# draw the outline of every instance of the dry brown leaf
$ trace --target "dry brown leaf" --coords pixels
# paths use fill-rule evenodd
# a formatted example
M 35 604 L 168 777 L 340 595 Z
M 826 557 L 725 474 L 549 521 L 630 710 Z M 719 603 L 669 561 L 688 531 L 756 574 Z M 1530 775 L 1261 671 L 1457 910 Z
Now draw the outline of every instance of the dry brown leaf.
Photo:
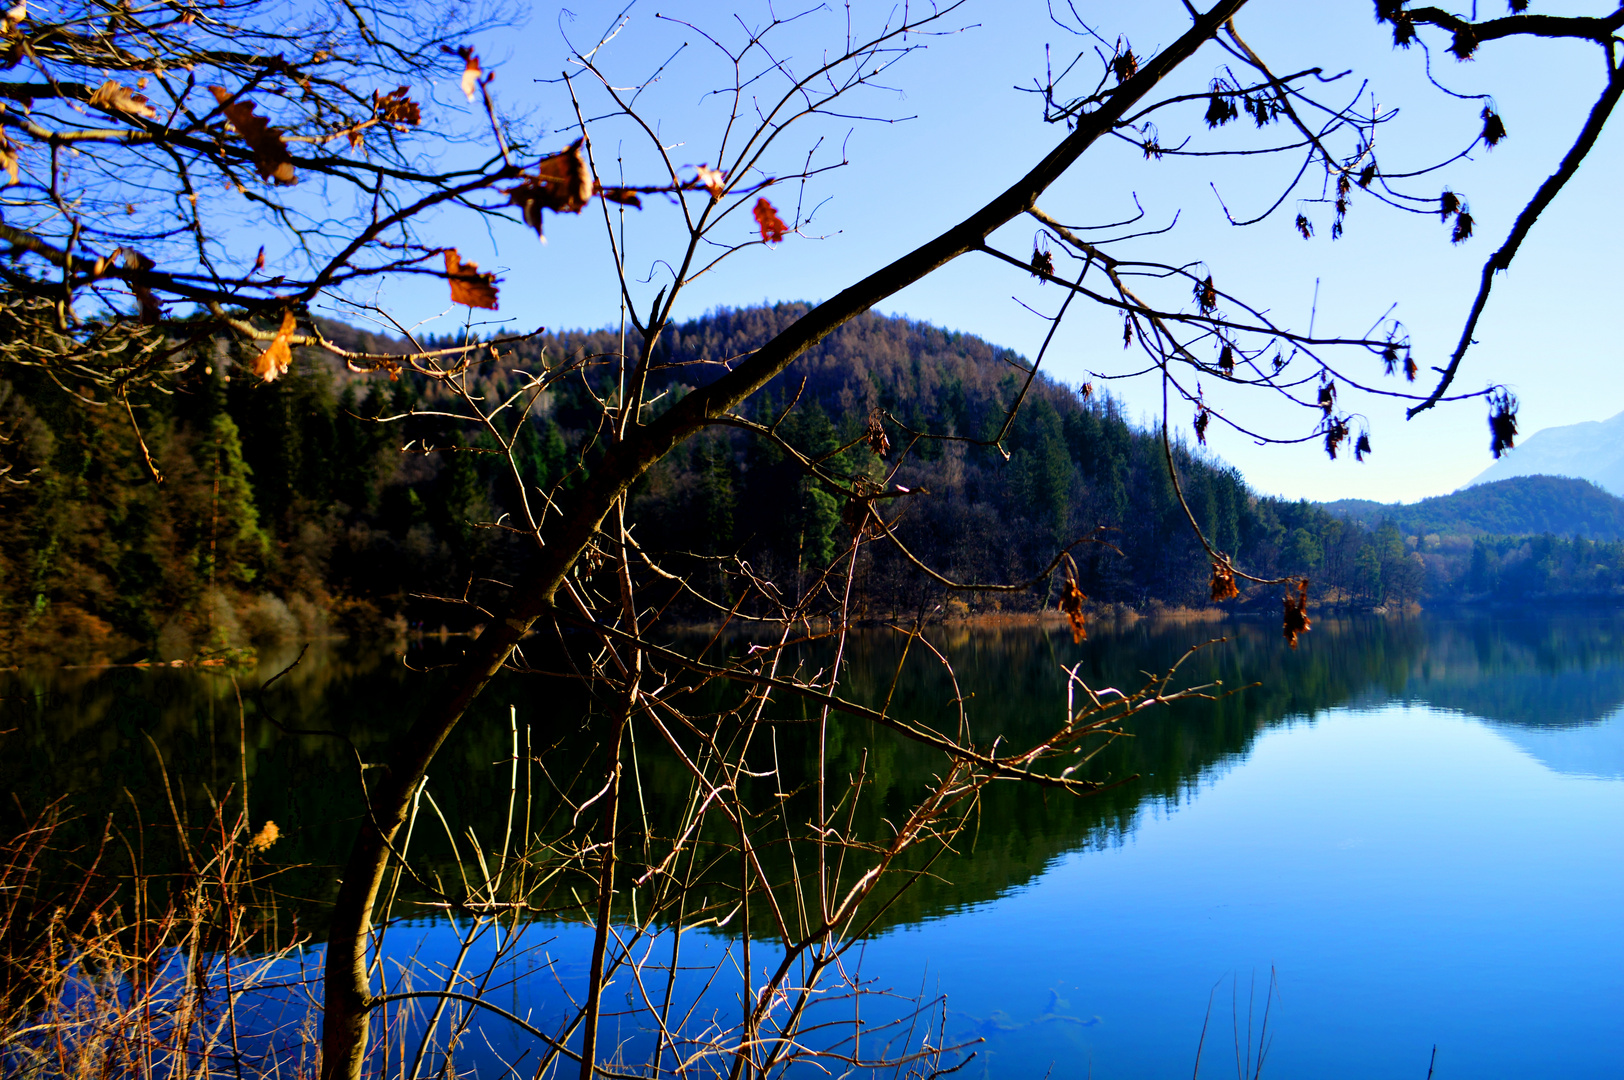
M 542 237 L 542 212 L 546 210 L 568 213 L 579 213 L 590 201 L 595 191 L 595 185 L 590 175 L 583 149 L 583 140 L 578 139 L 563 151 L 542 159 L 538 164 L 535 173 L 522 173 L 520 185 L 506 190 L 510 203 L 519 207 L 526 223 Z
M 281 323 L 269 346 L 258 356 L 253 366 L 253 372 L 268 384 L 291 369 L 292 358 L 290 349 L 291 339 L 296 330 L 296 318 L 290 309 L 284 313 Z
M 1205 314 L 1209 314 L 1215 310 L 1217 299 L 1213 276 L 1209 274 L 1204 280 L 1197 283 L 1194 288 L 1194 294 L 1200 311 Z
M 259 247 L 254 266 L 254 271 L 257 272 L 263 270 L 265 263 L 265 254 L 263 245 Z
M 726 174 L 720 170 L 714 170 L 703 164 L 696 167 L 697 179 L 699 183 L 710 191 L 713 199 L 721 199 L 725 191 L 726 183 Z
M 1498 459 L 1515 446 L 1515 439 L 1518 432 L 1517 419 L 1518 401 L 1510 392 L 1503 389 L 1490 398 L 1491 414 L 1489 418 L 1489 425 L 1491 429 L 1491 452 L 1494 458 Z
M 764 198 L 759 198 L 754 208 L 753 215 L 758 225 L 762 240 L 770 244 L 781 242 L 788 231 L 788 226 L 784 223 L 771 203 Z
M 280 838 L 280 830 L 274 821 L 267 820 L 262 829 L 247 841 L 247 847 L 250 852 L 263 852 L 275 844 Z
M 1080 643 L 1087 638 L 1086 619 L 1083 606 L 1087 599 L 1080 589 L 1071 570 L 1068 565 L 1059 605 L 1061 611 L 1065 614 L 1075 643 Z
M 381 121 L 401 126 L 416 126 L 421 124 L 421 110 L 419 104 L 407 97 L 409 87 L 401 86 L 386 95 L 380 95 L 377 91 L 373 91 L 373 105 L 374 115 Z
M 106 80 L 89 98 L 89 104 L 105 111 L 116 111 L 135 116 L 151 119 L 156 118 L 157 112 L 148 102 L 148 98 L 144 95 L 133 91 L 114 80 Z
M 15 184 L 19 182 L 19 170 L 14 144 L 0 131 L 0 170 L 4 170 L 9 175 L 9 184 Z
M 639 193 L 629 188 L 619 187 L 601 188 L 598 193 L 605 200 L 619 204 L 641 209 L 642 205 Z
M 865 437 L 870 448 L 877 456 L 884 458 L 889 454 L 890 442 L 883 425 L 881 411 L 876 406 L 869 415 Z
M 463 262 L 455 248 L 445 251 L 446 269 L 449 281 L 452 302 L 496 311 L 498 305 L 494 274 L 490 273 L 479 274 L 476 262 Z
M 253 151 L 255 165 L 262 179 L 284 185 L 296 183 L 292 159 L 278 129 L 270 126 L 266 119 L 255 114 L 253 103 L 246 101 L 233 101 L 230 93 L 220 86 L 209 87 L 219 103 L 222 111 L 233 127 Z
M 1298 595 L 1295 599 L 1288 594 L 1283 599 L 1283 636 L 1291 648 L 1297 648 L 1298 635 L 1311 630 L 1311 621 L 1306 612 L 1308 580 L 1303 578 L 1298 585 Z
M 1045 282 L 1046 278 L 1054 274 L 1054 264 L 1053 257 L 1051 252 L 1035 247 L 1029 266 L 1034 276 L 1038 278 L 1041 284 Z
M 131 278 L 129 285 L 139 304 L 141 322 L 145 325 L 153 325 L 163 318 L 163 308 L 147 285 Z M 125 247 L 118 250 L 126 269 L 140 271 L 150 270 L 155 265 L 152 260 L 130 248 Z
M 1235 581 L 1233 569 L 1225 562 L 1213 562 L 1213 571 L 1210 583 L 1210 591 L 1211 599 L 1215 602 L 1219 602 L 1232 599 L 1239 595 L 1239 590 Z
M 473 101 L 482 73 L 478 57 L 468 45 L 457 49 L 458 54 L 465 60 L 465 68 L 461 78 L 461 87 L 468 101 Z

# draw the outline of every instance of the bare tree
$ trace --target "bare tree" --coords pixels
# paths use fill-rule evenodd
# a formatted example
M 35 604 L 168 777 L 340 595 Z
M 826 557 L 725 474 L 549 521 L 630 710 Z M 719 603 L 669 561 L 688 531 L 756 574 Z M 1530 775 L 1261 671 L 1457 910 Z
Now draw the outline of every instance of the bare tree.
M 1515 437 L 1515 403 L 1503 386 L 1461 393 L 1453 387 L 1494 280 L 1595 143 L 1624 85 L 1615 57 L 1624 8 L 1595 19 L 1513 14 L 1481 20 L 1384 0 L 1375 9 L 1402 47 L 1442 32 L 1457 59 L 1515 36 L 1584 38 L 1601 48 L 1609 79 L 1577 140 L 1488 261 L 1458 346 L 1433 388 L 1420 390 L 1404 327 L 1383 318 L 1363 337 L 1322 336 L 1275 321 L 1264 302 L 1231 294 L 1198 256 L 1178 264 L 1135 257 L 1140 221 L 1086 222 L 1039 202 L 1064 173 L 1105 140 L 1126 140 L 1152 159 L 1190 154 L 1280 158 L 1280 192 L 1255 213 L 1227 210 L 1238 226 L 1280 215 L 1294 192 L 1341 228 L 1356 198 L 1447 220 L 1458 243 L 1474 232 L 1469 205 L 1428 178 L 1455 160 L 1389 163 L 1379 137 L 1390 114 L 1360 109 L 1358 88 L 1317 68 L 1279 72 L 1247 43 L 1235 21 L 1245 0 L 1186 7 L 1189 27 L 1158 54 L 1143 56 L 1057 4 L 1056 27 L 1082 41 L 1074 62 L 1037 80 L 1037 103 L 1062 136 L 996 197 L 903 256 L 854 282 L 746 357 L 727 357 L 679 401 L 659 399 L 661 340 L 691 283 L 722 261 L 792 236 L 807 220 L 799 195 L 827 166 L 797 133 L 824 117 L 862 115 L 862 92 L 930 34 L 956 29 L 960 4 L 847 20 L 844 39 L 805 69 L 782 59 L 774 44 L 796 18 L 691 28 L 720 57 L 729 112 L 703 165 L 676 159 L 638 102 L 645 84 L 610 73 L 616 26 L 574 55 L 561 83 L 578 125 L 540 161 L 497 110 L 476 55 L 447 30 L 391 38 L 347 5 L 338 14 L 354 69 L 338 80 L 319 73 L 342 49 L 264 30 L 265 10 L 245 0 L 228 29 L 239 50 L 193 43 L 208 19 L 185 8 L 81 4 L 79 25 L 7 21 L 6 36 L 41 76 L 9 99 L 59 102 L 56 113 L 0 114 L 21 197 L 0 235 L 21 258 L 5 271 L 19 329 L 10 357 L 113 392 L 161 373 L 187 339 L 227 328 L 256 340 L 258 374 L 274 379 L 299 343 L 326 347 L 360 369 L 408 370 L 439 385 L 444 414 L 479 431 L 508 458 L 516 510 L 492 527 L 515 531 L 531 548 L 522 575 L 479 613 L 484 627 L 366 780 L 367 813 L 344 867 L 326 953 L 322 1075 L 360 1077 L 377 1042 L 373 1014 L 432 1000 L 431 1032 L 450 1005 L 499 1013 L 459 971 L 436 988 L 378 988 L 388 910 L 403 879 L 515 941 L 528 914 L 568 909 L 593 927 L 592 957 L 570 1021 L 552 1032 L 503 1014 L 541 1046 L 541 1073 L 571 1061 L 585 1077 L 699 1071 L 766 1077 L 798 1059 L 941 1068 L 943 1040 L 866 1041 L 861 1024 L 838 1038 L 813 1018 L 823 982 L 863 992 L 846 961 L 878 913 L 952 845 L 987 784 L 1018 781 L 1085 796 L 1100 787 L 1073 774 L 1136 713 L 1217 688 L 1178 688 L 1173 671 L 1132 690 L 1090 688 L 1072 675 L 1072 698 L 1047 738 L 1017 747 L 978 727 L 957 698 L 932 715 L 842 693 L 854 570 L 864 544 L 892 544 L 937 584 L 962 590 L 1024 590 L 1031 582 L 958 582 L 911 557 L 894 529 L 898 507 L 925 496 L 895 483 L 899 464 L 926 439 L 1002 443 L 1049 350 L 1038 352 L 1000 430 L 987 440 L 916 429 L 877 411 L 864 435 L 874 467 L 846 471 L 784 437 L 784 413 L 765 423 L 740 408 L 830 333 L 900 290 L 967 254 L 1060 287 L 1048 335 L 1083 308 L 1110 311 L 1162 390 L 1165 461 L 1176 489 L 1180 479 L 1168 432 L 1175 408 L 1190 409 L 1198 438 L 1212 421 L 1240 426 L 1204 399 L 1202 378 L 1276 396 L 1280 429 L 1246 434 L 1364 456 L 1369 435 L 1342 395 L 1346 388 L 1408 400 L 1411 415 L 1456 398 L 1489 398 L 1497 448 Z M 441 205 L 515 216 L 540 233 L 545 213 L 599 213 L 622 298 L 621 348 L 608 355 L 554 357 L 541 371 L 515 372 L 499 338 L 411 343 L 401 356 L 348 355 L 301 320 L 314 297 L 386 275 L 431 274 L 449 280 L 454 301 L 494 309 L 497 284 L 455 252 L 417 236 L 424 214 Z M 843 506 L 849 542 L 809 590 L 785 588 L 737 562 L 725 567 L 733 592 L 707 596 L 640 546 L 626 508 L 634 484 L 683 442 L 718 426 L 773 443 Z M 436 754 L 491 678 L 506 667 L 578 682 L 593 696 L 585 723 L 600 751 L 553 781 L 555 820 L 509 825 L 501 845 L 468 856 L 480 871 L 458 892 L 417 873 L 408 850 Z M 940 763 L 884 837 L 850 832 L 868 777 L 829 775 L 828 732 L 839 723 L 930 750 Z M 530 487 L 515 455 L 531 410 L 560 379 L 583 379 L 600 405 L 590 466 L 551 490 Z M 484 111 L 481 138 L 446 153 L 469 164 L 420 173 L 398 141 L 419 127 L 416 99 L 390 85 L 443 54 Z M 733 928 L 744 1005 L 735 1021 L 685 1016 L 677 1005 L 682 929 L 708 923 Z M 200 169 L 290 236 L 301 267 L 267 281 L 205 221 Z M 748 649 L 658 644 L 654 584 L 712 606 L 722 624 L 749 627 Z M 640 755 L 659 755 L 688 777 L 689 799 L 665 834 L 636 814 Z M 618 977 L 659 1035 L 649 1060 L 628 1065 L 605 1038 L 605 988 Z M 647 279 L 629 265 L 636 211 L 680 217 L 683 236 Z M 278 187 L 308 174 L 356 195 L 363 209 L 332 227 Z M 1084 600 L 1062 546 L 1042 577 L 1062 573 L 1062 609 L 1081 638 Z M 1205 538 L 1215 600 L 1231 596 L 1248 572 Z M 180 208 L 178 222 L 133 208 L 118 216 L 133 183 L 160 191 Z M 1282 630 L 1290 643 L 1309 627 L 1306 580 L 1286 595 Z M 599 155 L 609 133 L 641 145 L 630 180 Z M 1038 229 L 1031 252 L 1005 249 L 994 234 L 1024 217 Z M 61 77 L 74 68 L 149 73 L 150 86 Z M 61 155 L 82 146 L 100 178 L 79 191 Z M 916 624 L 895 626 L 914 657 L 945 663 Z M 582 717 L 545 716 L 541 744 L 559 744 Z M 515 720 L 513 777 L 550 757 L 521 742 Z M 252 111 L 256 99 L 289 109 L 285 138 Z M 1199 54 L 1225 66 L 1191 88 L 1183 70 Z M 305 50 L 294 62 L 240 45 L 255 38 Z M 1506 135 L 1487 103 L 1474 146 Z M 195 305 L 196 322 L 164 320 L 164 301 Z M 562 881 L 590 883 L 578 908 L 559 900 Z M 751 220 L 756 239 L 731 243 L 721 226 Z M 141 315 L 123 314 L 109 280 L 133 293 Z M 770 846 L 788 851 L 787 878 L 760 856 Z M 503 369 L 509 390 L 491 394 L 490 370 Z M 699 884 L 730 879 L 713 903 Z M 1300 210 L 1293 224 L 1307 237 L 1317 224 Z M 76 104 L 106 119 L 89 128 Z M 339 139 L 354 152 L 316 151 Z

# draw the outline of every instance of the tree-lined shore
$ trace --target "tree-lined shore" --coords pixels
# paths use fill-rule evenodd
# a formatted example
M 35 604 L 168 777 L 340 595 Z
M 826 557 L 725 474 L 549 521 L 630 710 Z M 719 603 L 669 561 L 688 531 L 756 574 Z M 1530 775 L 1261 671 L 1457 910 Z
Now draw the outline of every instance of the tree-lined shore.
M 495 522 L 518 511 L 518 494 L 490 435 L 435 415 L 444 391 L 421 377 L 356 376 L 312 351 L 277 382 L 235 377 L 232 350 L 223 343 L 201 352 L 172 393 L 150 395 L 139 404 L 140 435 L 164 483 L 152 482 L 135 430 L 120 410 L 87 408 L 48 379 L 18 369 L 0 392 L 10 482 L 0 493 L 0 566 L 9 663 L 39 658 L 178 659 L 273 639 L 468 627 L 481 621 L 480 596 L 519 569 L 527 550 Z M 1004 442 L 1008 457 L 987 446 L 912 438 L 911 431 L 985 439 L 993 435 L 1026 377 L 1027 359 L 971 336 L 871 313 L 848 324 L 771 385 L 746 415 L 837 475 L 908 488 L 909 495 L 882 503 L 887 525 L 917 559 L 957 583 L 1005 584 L 1033 578 L 1069 543 L 1090 602 L 1139 609 L 1206 606 L 1210 566 L 1171 484 L 1159 433 L 1135 427 L 1108 392 L 1072 389 L 1039 375 Z M 1185 498 L 1210 541 L 1262 576 L 1307 576 L 1314 602 L 1352 609 L 1554 596 L 1615 598 L 1624 584 L 1624 544 L 1578 537 L 1440 533 L 1377 513 L 1346 517 L 1316 505 L 1256 495 L 1236 471 L 1199 448 L 1174 440 Z M 715 621 L 715 597 L 740 596 L 747 575 L 812 590 L 851 532 L 847 509 L 772 440 L 721 424 L 658 464 L 637 488 L 627 510 L 644 557 L 672 576 L 663 609 L 673 621 Z M 477 370 L 481 394 L 511 395 L 525 372 L 574 368 L 536 400 L 515 451 L 534 506 L 585 481 L 601 455 L 598 402 L 616 394 L 615 335 L 605 332 L 537 336 Z M 923 572 L 892 544 L 863 547 L 854 588 L 858 610 L 871 618 L 950 619 L 1055 606 L 1048 581 L 1016 594 L 951 590 Z M 647 396 L 664 409 L 790 324 L 806 308 L 787 304 L 717 312 L 675 327 L 658 347 L 664 370 Z M 1274 605 L 1274 589 L 1254 588 L 1228 606 Z M 334 326 L 330 333 L 371 350 L 389 343 Z

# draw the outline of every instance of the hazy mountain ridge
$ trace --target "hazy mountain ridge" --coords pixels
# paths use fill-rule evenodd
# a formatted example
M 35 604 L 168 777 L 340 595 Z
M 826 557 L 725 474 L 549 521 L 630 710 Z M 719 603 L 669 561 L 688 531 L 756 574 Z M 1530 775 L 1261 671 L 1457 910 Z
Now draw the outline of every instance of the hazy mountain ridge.
M 1624 539 L 1624 501 L 1591 481 L 1564 476 L 1520 476 L 1479 484 L 1407 505 L 1348 499 L 1321 504 L 1332 514 L 1372 527 L 1389 519 L 1408 535 L 1475 536 L 1534 536 L 1548 534 L 1608 541 Z
M 1471 481 L 1464 490 L 1516 477 L 1538 475 L 1572 477 L 1590 481 L 1614 495 L 1624 497 L 1624 411 L 1610 419 L 1542 429 L 1529 436 L 1511 453 L 1503 457 Z

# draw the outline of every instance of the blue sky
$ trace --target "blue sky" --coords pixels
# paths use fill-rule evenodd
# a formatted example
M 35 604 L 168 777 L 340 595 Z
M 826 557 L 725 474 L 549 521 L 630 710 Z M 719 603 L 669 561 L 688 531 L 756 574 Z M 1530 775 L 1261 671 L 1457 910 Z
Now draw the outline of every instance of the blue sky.
M 1117 253 L 1207 265 L 1219 285 L 1303 330 L 1317 291 L 1316 332 L 1360 335 L 1396 302 L 1423 371 L 1444 361 L 1458 336 L 1481 266 L 1526 200 L 1568 148 L 1604 78 L 1599 49 L 1566 42 L 1491 42 L 1469 63 L 1456 62 L 1434 36 L 1433 73 L 1460 93 L 1491 93 L 1510 133 L 1503 143 L 1411 188 L 1421 194 L 1449 185 L 1469 198 L 1477 236 L 1456 247 L 1437 218 L 1404 214 L 1356 197 L 1343 238 L 1332 242 L 1324 207 L 1304 206 L 1318 222 L 1309 242 L 1294 232 L 1295 198 L 1274 218 L 1245 230 L 1227 224 L 1212 185 L 1236 211 L 1272 202 L 1300 159 L 1145 159 L 1133 146 L 1099 146 L 1039 202 L 1066 222 L 1111 221 L 1133 214 L 1135 196 L 1157 226 L 1179 216 L 1175 230 Z M 849 162 L 812 182 L 805 203 L 820 207 L 802 236 L 740 252 L 688 290 L 678 314 L 779 300 L 822 299 L 956 222 L 1029 168 L 1064 132 L 1042 121 L 1036 96 L 1016 90 L 1042 74 L 1047 44 L 1059 63 L 1090 43 L 1054 25 L 1043 2 L 969 2 L 950 19 L 958 33 L 927 39 L 854 103 L 886 122 L 823 119 L 787 133 L 777 167 L 787 171 L 822 137 L 821 160 Z M 1522 433 L 1624 412 L 1624 369 L 1612 319 L 1621 282 L 1614 256 L 1624 238 L 1616 203 L 1622 137 L 1617 121 L 1500 279 L 1457 388 L 1506 383 L 1520 399 Z M 1352 73 L 1326 96 L 1351 98 L 1360 81 L 1399 117 L 1385 127 L 1376 153 L 1385 170 L 1426 166 L 1464 147 L 1480 127 L 1477 102 L 1452 99 L 1427 84 L 1422 50 L 1396 51 L 1365 0 L 1309 4 L 1254 0 L 1237 21 L 1242 35 L 1280 72 L 1308 66 Z M 1328 461 L 1317 444 L 1267 448 L 1213 424 L 1211 450 L 1240 468 L 1258 491 L 1296 497 L 1410 500 L 1458 488 L 1491 463 L 1483 404 L 1461 402 L 1407 422 L 1397 401 L 1343 398 L 1368 419 L 1375 453 L 1365 462 Z M 617 86 L 637 85 L 670 59 L 640 103 L 679 164 L 715 163 L 724 102 L 704 92 L 732 79 L 724 56 L 670 16 L 732 40 L 769 19 L 767 4 L 668 1 L 631 6 L 624 29 L 598 56 Z M 501 317 L 522 328 L 600 327 L 620 318 L 601 214 L 592 209 L 578 218 L 549 216 L 546 246 L 519 226 L 455 238 L 464 255 L 504 275 Z M 555 78 L 568 64 L 564 34 L 585 48 L 613 23 L 614 7 L 580 3 L 572 10 L 537 4 L 525 25 L 475 39 L 502 108 L 543 132 L 542 146 L 569 142 L 575 113 Z M 1034 356 L 1047 326 L 1021 304 L 1053 312 L 1061 293 L 986 257 L 971 255 L 881 305 L 882 310 L 954 328 Z M 1085 316 L 1062 326 L 1046 369 L 1068 383 L 1143 366 L 1122 348 L 1119 320 Z M 644 309 L 662 283 L 659 262 L 681 252 L 677 212 L 656 197 L 626 221 L 635 297 Z M 1124 34 L 1142 56 L 1173 40 L 1188 23 L 1178 2 L 1074 5 L 1107 41 Z M 777 13 L 809 12 L 776 33 L 778 59 L 803 68 L 844 39 L 847 10 L 778 5 Z M 593 125 L 598 165 L 623 157 L 629 181 L 657 180 L 647 139 L 624 123 Z M 1210 399 L 1238 419 L 1282 435 L 1306 434 L 1313 420 L 1251 393 L 1225 395 L 1209 385 Z M 1195 104 L 1161 122 L 1164 142 L 1188 132 L 1212 148 L 1256 137 L 1234 124 L 1209 136 Z M 1111 383 L 1136 418 L 1159 413 L 1160 383 L 1152 379 Z M 401 288 L 386 303 L 407 323 L 441 309 L 439 295 Z M 1174 87 L 1200 91 L 1228 59 L 1214 50 L 1187 64 Z M 1023 219 L 993 237 L 1002 249 L 1027 256 L 1037 224 Z M 854 3 L 848 16 L 858 27 L 874 27 L 896 8 Z M 1536 11 L 1604 15 L 1610 5 L 1535 2 Z M 434 87 L 434 99 L 453 109 L 462 98 L 451 84 Z M 1375 360 L 1361 360 L 1360 375 L 1378 382 Z M 1174 423 L 1188 426 L 1188 406 L 1175 407 Z M 795 199 L 782 187 L 771 193 L 781 207 Z M 431 324 L 449 331 L 460 309 Z

